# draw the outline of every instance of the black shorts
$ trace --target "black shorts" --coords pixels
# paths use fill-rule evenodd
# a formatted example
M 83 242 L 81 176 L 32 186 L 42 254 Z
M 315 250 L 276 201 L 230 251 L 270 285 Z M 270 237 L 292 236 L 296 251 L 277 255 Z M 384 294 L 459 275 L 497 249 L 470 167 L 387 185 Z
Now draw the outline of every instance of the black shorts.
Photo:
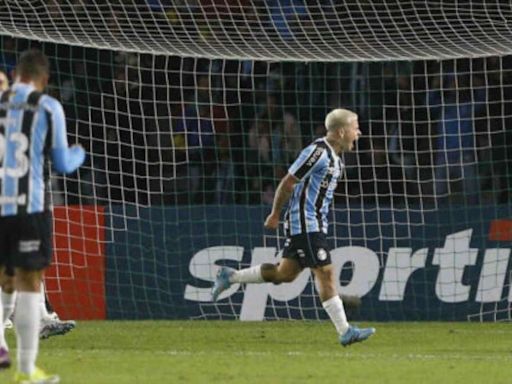
M 283 258 L 293 259 L 298 261 L 302 268 L 313 268 L 331 264 L 331 256 L 327 244 L 326 235 L 322 232 L 313 232 L 294 235 L 286 239 L 283 251 Z
M 52 258 L 52 217 L 51 212 L 43 212 L 20 216 L 12 216 L 0 217 L 0 265 L 5 266 L 7 275 L 12 275 L 14 272 L 14 268 L 21 268 L 30 271 L 37 271 L 42 270 L 49 266 Z

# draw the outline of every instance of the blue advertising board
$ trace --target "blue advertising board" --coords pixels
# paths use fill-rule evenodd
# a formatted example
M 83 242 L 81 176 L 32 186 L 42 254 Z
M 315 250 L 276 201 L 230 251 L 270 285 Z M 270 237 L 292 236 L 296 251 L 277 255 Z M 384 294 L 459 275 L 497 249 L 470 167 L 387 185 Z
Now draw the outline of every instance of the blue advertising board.
M 155 207 L 130 211 L 113 211 L 111 225 L 122 230 L 111 231 L 106 251 L 106 287 L 107 317 L 113 319 L 179 319 L 202 318 L 254 320 L 289 318 L 325 318 L 322 308 L 314 292 L 314 284 L 307 270 L 292 284 L 247 286 L 235 285 L 223 294 L 218 303 L 212 303 L 209 294 L 215 274 L 221 264 L 237 268 L 277 261 L 281 240 L 275 234 L 264 230 L 262 224 L 269 210 L 268 206 L 234 206 Z M 364 206 L 336 207 L 333 214 L 329 238 L 340 294 L 361 297 L 362 305 L 354 317 L 367 320 L 463 320 L 489 312 L 490 317 L 498 310 L 509 308 L 512 295 L 510 288 L 511 271 L 510 250 L 512 243 L 507 236 L 492 236 L 492 226 L 497 220 L 511 217 L 510 206 L 416 210 L 395 210 Z

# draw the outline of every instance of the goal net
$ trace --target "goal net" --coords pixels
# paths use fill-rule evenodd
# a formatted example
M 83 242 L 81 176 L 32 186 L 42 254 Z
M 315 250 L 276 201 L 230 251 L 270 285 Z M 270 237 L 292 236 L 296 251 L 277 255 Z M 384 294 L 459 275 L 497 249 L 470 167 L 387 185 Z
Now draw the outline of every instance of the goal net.
M 277 184 L 302 148 L 326 132 L 322 122 L 328 110 L 341 106 L 358 112 L 362 135 L 354 152 L 344 154 L 345 176 L 336 193 L 330 217 L 329 240 L 339 288 L 352 318 L 371 320 L 510 320 L 512 302 L 510 248 L 512 240 L 511 191 L 512 30 L 507 22 L 512 12 L 509 4 L 471 1 L 437 2 L 276 1 L 222 1 L 174 2 L 162 0 L 110 2 L 68 1 L 0 2 L 0 69 L 10 75 L 20 51 L 39 46 L 51 59 L 52 75 L 48 92 L 64 103 L 70 142 L 82 143 L 89 155 L 85 165 L 71 176 L 52 175 L 52 196 L 55 207 L 55 262 L 46 280 L 53 301 L 62 317 L 126 319 L 142 318 L 263 319 L 325 319 L 310 272 L 305 270 L 294 283 L 277 285 L 233 286 L 213 304 L 209 292 L 220 264 L 240 268 L 278 260 L 284 233 L 263 231 L 263 222 L 270 209 Z

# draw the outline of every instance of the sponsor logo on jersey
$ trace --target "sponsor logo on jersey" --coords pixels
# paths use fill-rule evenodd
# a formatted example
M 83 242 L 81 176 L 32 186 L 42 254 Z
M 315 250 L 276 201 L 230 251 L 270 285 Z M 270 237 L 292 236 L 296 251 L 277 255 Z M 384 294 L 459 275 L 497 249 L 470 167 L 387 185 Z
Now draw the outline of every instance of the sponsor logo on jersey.
M 323 148 L 319 147 L 314 151 L 314 152 L 310 158 L 306 163 L 309 167 L 316 163 L 316 162 L 323 152 Z

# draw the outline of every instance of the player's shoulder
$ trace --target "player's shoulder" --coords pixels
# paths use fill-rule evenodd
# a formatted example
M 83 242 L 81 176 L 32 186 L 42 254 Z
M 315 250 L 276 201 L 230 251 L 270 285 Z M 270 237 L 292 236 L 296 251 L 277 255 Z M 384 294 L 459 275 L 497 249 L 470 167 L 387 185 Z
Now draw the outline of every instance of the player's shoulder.
M 51 96 L 46 94 L 43 94 L 40 99 L 40 103 L 39 101 L 40 106 L 41 106 L 48 111 L 52 112 L 57 111 L 62 111 L 63 109 L 62 105 L 58 100 Z
M 319 148 L 325 149 L 326 150 L 328 149 L 328 145 L 325 140 L 324 138 L 319 138 L 315 140 L 314 140 L 312 144 Z
M 322 138 L 318 138 L 320 139 L 316 139 L 306 146 L 304 149 L 307 150 L 326 149 L 327 147 L 326 143 L 325 142 Z
M 307 146 L 303 149 L 299 157 L 302 161 L 306 161 L 307 166 L 312 166 L 313 164 L 324 163 L 328 156 L 326 155 L 327 151 L 327 147 L 322 139 L 317 139 L 312 142 Z
M 328 152 L 328 147 L 324 140 L 321 138 L 319 138 L 310 143 L 305 149 L 305 151 L 311 154 L 314 154 L 314 157 L 320 158 L 321 157 Z
M 5 104 L 8 100 L 9 95 L 12 94 L 12 90 L 13 89 L 9 88 L 8 89 L 0 91 L 0 102 L 1 104 Z

